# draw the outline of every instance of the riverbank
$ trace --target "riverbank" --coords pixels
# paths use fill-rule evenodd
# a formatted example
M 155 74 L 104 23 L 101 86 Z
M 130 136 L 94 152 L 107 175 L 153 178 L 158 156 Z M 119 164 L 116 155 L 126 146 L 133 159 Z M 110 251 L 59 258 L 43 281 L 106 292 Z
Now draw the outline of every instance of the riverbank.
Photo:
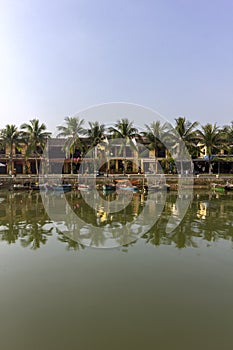
M 220 184 L 224 184 L 228 181 L 233 184 L 233 176 L 228 174 L 218 175 L 214 175 L 205 174 L 201 175 L 196 175 L 191 178 L 190 176 L 186 176 L 182 177 L 178 175 L 165 175 L 166 184 L 170 185 L 171 190 L 176 190 L 180 181 L 185 182 L 185 180 L 193 180 L 193 187 L 197 189 L 206 188 L 206 189 L 210 188 L 212 183 Z M 148 185 L 148 179 L 154 179 L 153 175 L 130 174 L 124 175 L 111 175 L 107 176 L 96 176 L 96 184 L 101 187 L 103 185 L 114 180 L 122 179 L 137 180 L 141 187 Z M 7 188 L 14 184 L 18 184 L 23 185 L 28 183 L 33 184 L 38 183 L 39 179 L 36 175 L 19 175 L 15 177 L 8 176 L 4 175 L 5 176 L 0 176 L 0 188 Z M 55 174 L 47 176 L 44 180 L 47 180 L 57 182 L 71 183 L 74 186 L 78 184 L 79 180 L 79 175 L 57 175 Z M 160 179 L 164 181 L 163 176 L 158 175 L 154 178 L 159 181 Z M 93 176 L 86 176 L 87 179 L 93 178 Z

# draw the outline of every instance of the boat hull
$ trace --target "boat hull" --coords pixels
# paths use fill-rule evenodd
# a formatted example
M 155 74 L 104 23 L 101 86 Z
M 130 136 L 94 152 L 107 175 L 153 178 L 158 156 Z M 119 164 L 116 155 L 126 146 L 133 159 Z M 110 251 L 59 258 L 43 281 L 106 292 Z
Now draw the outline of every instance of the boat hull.
M 110 185 L 106 184 L 104 185 L 103 186 L 103 190 L 106 191 L 115 191 L 116 190 L 116 186 L 114 185 Z

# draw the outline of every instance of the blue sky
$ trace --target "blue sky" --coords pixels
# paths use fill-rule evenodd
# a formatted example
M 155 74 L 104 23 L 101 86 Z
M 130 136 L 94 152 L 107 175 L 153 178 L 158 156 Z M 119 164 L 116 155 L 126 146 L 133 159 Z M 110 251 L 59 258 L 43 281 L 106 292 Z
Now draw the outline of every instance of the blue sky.
M 57 125 L 62 124 L 65 116 L 71 116 L 81 110 L 97 104 L 122 101 L 144 105 L 160 112 L 164 117 L 173 122 L 176 117 L 183 116 L 192 121 L 198 120 L 201 124 L 216 122 L 220 125 L 230 123 L 233 119 L 233 2 L 225 0 L 220 1 L 208 0 L 133 0 L 118 1 L 90 0 L 52 0 L 48 2 L 43 0 L 0 0 L 0 65 L 1 69 L 0 84 L 0 129 L 8 123 L 20 124 L 36 117 L 46 124 L 49 130 L 54 131 Z M 152 121 L 141 118 L 134 120 L 137 125 L 143 125 Z M 111 122 L 105 114 L 100 121 L 107 123 Z

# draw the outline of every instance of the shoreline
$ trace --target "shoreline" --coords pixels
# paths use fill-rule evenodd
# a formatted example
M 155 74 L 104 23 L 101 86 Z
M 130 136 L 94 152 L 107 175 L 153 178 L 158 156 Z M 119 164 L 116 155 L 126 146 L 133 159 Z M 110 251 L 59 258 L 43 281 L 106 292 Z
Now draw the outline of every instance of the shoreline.
M 214 175 L 205 174 L 201 175 L 194 175 L 193 177 L 185 175 L 186 176 L 172 175 L 156 175 L 155 177 L 159 182 L 160 178 L 163 182 L 165 177 L 166 184 L 170 185 L 171 190 L 176 190 L 179 182 L 187 180 L 187 186 L 196 189 L 209 189 L 213 183 L 220 184 L 224 184 L 228 181 L 233 183 L 233 175 L 224 174 L 222 175 Z M 129 174 L 125 175 L 121 174 L 111 174 L 109 175 L 93 177 L 95 176 L 83 176 L 83 178 L 91 179 L 95 179 L 98 186 L 111 182 L 115 179 L 121 179 L 138 180 L 141 186 L 147 185 L 149 179 L 155 178 L 153 175 Z M 14 184 L 19 184 L 24 185 L 25 182 L 36 183 L 40 180 L 37 175 L 18 175 L 15 177 L 8 176 L 3 174 L 0 178 L 0 188 L 6 188 Z M 66 183 L 70 183 L 73 185 L 78 185 L 79 176 L 75 175 L 65 174 L 61 176 L 60 174 L 54 174 L 48 176 L 44 178 L 45 182 L 47 180 L 62 181 Z

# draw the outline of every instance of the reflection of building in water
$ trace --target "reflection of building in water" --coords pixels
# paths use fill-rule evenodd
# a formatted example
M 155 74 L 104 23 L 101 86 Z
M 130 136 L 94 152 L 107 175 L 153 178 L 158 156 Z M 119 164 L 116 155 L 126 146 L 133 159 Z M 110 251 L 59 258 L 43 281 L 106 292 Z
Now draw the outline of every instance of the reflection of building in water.
M 175 203 L 172 203 L 171 207 L 171 211 L 174 215 L 178 215 L 179 213 L 179 211 Z
M 112 221 L 112 215 L 108 215 L 110 214 L 106 211 L 103 210 L 105 209 L 101 206 L 97 209 L 96 214 L 96 221 L 98 225 L 102 223 L 104 223 L 108 221 Z
M 139 214 L 141 209 L 142 203 L 144 203 L 144 194 L 136 193 L 134 193 L 132 199 L 128 205 L 124 205 L 122 209 L 122 203 L 124 203 L 124 198 L 126 194 L 120 199 L 116 196 L 112 202 L 111 200 L 111 204 L 113 204 L 116 200 L 116 204 L 114 208 L 114 212 L 111 212 L 111 210 L 110 206 L 105 207 L 100 204 L 97 209 L 96 212 L 96 221 L 98 225 L 104 223 L 110 223 L 116 220 L 117 221 L 124 217 L 127 221 L 132 221 L 132 219 L 136 219 L 137 218 Z M 107 199 L 108 204 L 110 204 L 110 199 L 108 196 Z M 119 210 L 117 210 L 118 208 L 119 206 Z M 131 192 L 130 195 L 132 195 Z
M 134 217 L 135 218 L 139 215 L 141 202 L 141 198 L 142 194 L 138 193 L 135 193 L 133 196 L 131 204 L 132 208 L 132 214 Z
M 197 217 L 200 219 L 206 219 L 207 213 L 207 208 L 208 206 L 206 202 L 200 202 L 198 206 Z

